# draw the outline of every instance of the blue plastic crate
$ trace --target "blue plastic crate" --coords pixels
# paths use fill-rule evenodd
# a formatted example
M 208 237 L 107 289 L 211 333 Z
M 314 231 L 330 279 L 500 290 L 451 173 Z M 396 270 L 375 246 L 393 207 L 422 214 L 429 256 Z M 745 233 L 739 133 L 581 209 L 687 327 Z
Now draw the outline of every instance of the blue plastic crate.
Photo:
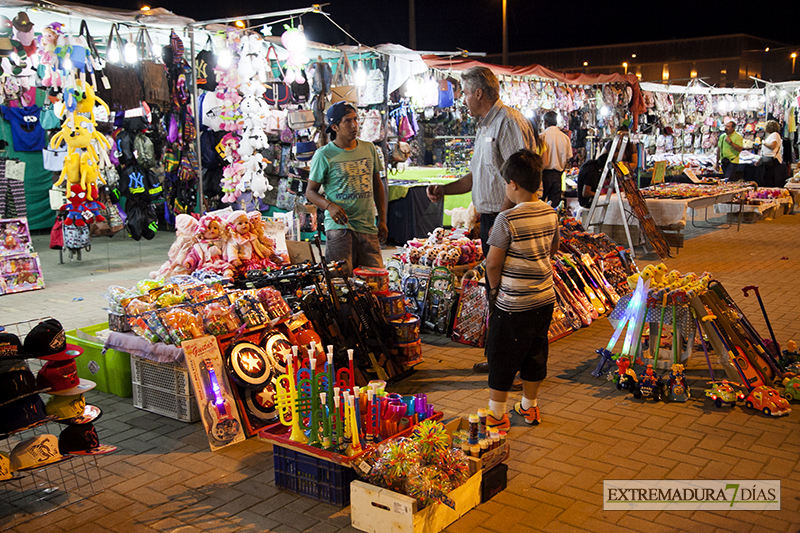
M 357 478 L 356 472 L 351 468 L 334 463 L 273 444 L 274 469 L 275 481 L 277 488 L 342 507 L 349 505 L 350 501 L 350 483 Z

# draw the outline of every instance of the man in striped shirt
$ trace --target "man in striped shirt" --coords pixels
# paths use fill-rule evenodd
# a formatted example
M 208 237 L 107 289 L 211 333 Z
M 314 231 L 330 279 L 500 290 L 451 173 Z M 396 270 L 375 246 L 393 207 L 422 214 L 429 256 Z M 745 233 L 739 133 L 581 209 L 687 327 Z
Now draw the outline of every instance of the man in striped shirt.
M 496 431 L 510 428 L 510 420 L 506 410 L 507 397 L 517 371 L 522 381 L 523 397 L 512 409 L 530 425 L 538 425 L 541 420 L 537 399 L 539 386 L 547 375 L 548 333 L 555 303 L 551 259 L 559 247 L 558 219 L 555 211 L 539 199 L 537 192 L 541 183 L 543 162 L 540 156 L 529 150 L 521 150 L 507 158 L 501 169 L 502 177 L 505 181 L 506 195 L 516 206 L 498 215 L 488 242 L 490 247 L 486 263 L 486 279 L 489 289 L 491 310 L 486 349 L 489 371 L 490 398 L 487 425 Z
M 470 172 L 456 181 L 443 185 L 432 185 L 427 188 L 427 195 L 432 202 L 439 202 L 444 195 L 463 194 L 471 191 L 473 203 L 480 216 L 481 239 L 484 255 L 488 252 L 487 240 L 492 226 L 498 213 L 515 205 L 505 196 L 505 184 L 500 174 L 500 169 L 505 160 L 512 154 L 523 148 L 534 150 L 536 145 L 532 126 L 519 111 L 503 104 L 499 97 L 499 80 L 488 67 L 477 66 L 467 70 L 462 74 L 463 94 L 470 114 L 478 119 L 473 155 L 470 165 Z

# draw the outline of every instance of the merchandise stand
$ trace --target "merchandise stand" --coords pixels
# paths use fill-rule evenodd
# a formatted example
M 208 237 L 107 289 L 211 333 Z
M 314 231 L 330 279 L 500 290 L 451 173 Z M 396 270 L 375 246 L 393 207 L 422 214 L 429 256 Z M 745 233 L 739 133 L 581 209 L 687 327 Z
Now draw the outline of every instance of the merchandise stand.
M 66 455 L 64 459 L 58 462 L 15 473 L 13 478 L 0 482 L 0 531 L 6 531 L 41 516 L 86 499 L 105 490 L 100 467 L 96 456 Z M 0 451 L 8 456 L 18 442 L 40 435 L 58 433 L 60 429 L 59 424 L 52 422 L 45 423 L 7 435 L 0 435 Z M 52 317 L 48 316 L 2 326 L 3 331 L 15 334 L 23 339 L 37 324 Z M 36 372 L 43 366 L 40 359 L 29 359 L 29 366 L 32 372 Z

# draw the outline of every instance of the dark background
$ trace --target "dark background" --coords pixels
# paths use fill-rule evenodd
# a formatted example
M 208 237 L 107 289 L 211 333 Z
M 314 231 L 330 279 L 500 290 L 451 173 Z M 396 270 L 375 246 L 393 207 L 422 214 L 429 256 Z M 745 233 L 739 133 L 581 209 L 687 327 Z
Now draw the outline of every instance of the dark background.
M 798 42 L 796 27 L 800 10 L 796 1 L 770 3 L 770 7 L 751 5 L 747 8 L 738 2 L 672 0 L 668 2 L 598 1 L 591 2 L 554 0 L 547 2 L 527 0 L 507 0 L 509 51 L 537 50 L 742 33 L 746 33 L 791 44 Z M 502 0 L 476 0 L 456 1 L 416 0 L 417 50 L 451 51 L 461 48 L 476 52 L 500 53 L 502 49 Z M 389 42 L 409 46 L 409 0 L 334 0 L 323 10 L 363 44 L 374 45 Z M 150 7 L 162 7 L 197 20 L 204 20 L 308 7 L 312 1 L 272 0 L 235 0 L 219 1 L 197 0 L 154 0 Z M 321 15 L 311 14 L 303 17 L 307 38 L 330 44 L 348 44 L 347 37 Z M 100 0 L 86 3 L 124 9 L 137 9 L 147 2 L 134 0 Z M 280 34 L 283 28 L 273 28 L 273 34 Z

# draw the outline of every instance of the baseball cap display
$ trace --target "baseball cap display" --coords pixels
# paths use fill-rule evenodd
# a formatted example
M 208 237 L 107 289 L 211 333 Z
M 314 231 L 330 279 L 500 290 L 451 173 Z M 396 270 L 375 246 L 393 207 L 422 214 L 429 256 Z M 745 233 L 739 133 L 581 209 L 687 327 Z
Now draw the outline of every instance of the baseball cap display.
M 38 394 L 34 394 L 0 406 L 0 434 L 4 435 L 14 432 L 33 427 L 49 419 L 46 414 L 45 405 L 41 398 Z
M 47 387 L 41 387 L 37 386 L 37 381 L 24 359 L 19 359 L 15 360 L 6 360 L 0 361 L 0 405 L 2 405 L 35 393 L 47 391 Z
M 50 361 L 57 361 L 72 360 L 83 353 L 83 349 L 78 346 L 66 343 L 66 333 L 63 327 L 59 321 L 55 319 L 48 319 L 41 322 L 30 331 L 25 339 L 23 351 L 31 356 Z
M 78 395 L 93 389 L 96 385 L 93 381 L 80 378 L 77 372 L 77 366 L 74 360 L 62 361 L 53 360 L 46 363 L 39 371 L 37 377 L 37 384 L 41 387 L 46 387 L 50 388 L 49 394 L 65 396 L 71 396 Z
M 90 455 L 97 455 L 104 454 L 116 451 L 117 447 L 112 445 L 101 445 L 96 431 L 94 427 L 90 422 L 85 424 L 69 425 L 61 432 L 58 442 L 60 451 L 65 454 Z
M 6 332 L 0 332 L 0 360 L 19 359 L 29 357 L 23 353 L 22 344 L 17 335 Z
M 55 417 L 57 421 L 72 419 L 83 415 L 85 410 L 86 404 L 83 394 L 72 396 L 51 396 L 45 405 L 46 415 Z
M 55 435 L 49 434 L 41 435 L 19 442 L 13 449 L 11 453 L 10 460 L 11 468 L 15 471 L 42 466 L 56 462 L 64 458 L 59 451 L 59 444 Z
M 9 456 L 3 453 L 0 453 L 0 481 L 10 479 L 13 477 Z
M 97 406 L 86 404 L 82 413 L 74 417 L 57 421 L 63 424 L 85 424 L 93 422 L 100 418 L 102 414 L 102 410 Z

